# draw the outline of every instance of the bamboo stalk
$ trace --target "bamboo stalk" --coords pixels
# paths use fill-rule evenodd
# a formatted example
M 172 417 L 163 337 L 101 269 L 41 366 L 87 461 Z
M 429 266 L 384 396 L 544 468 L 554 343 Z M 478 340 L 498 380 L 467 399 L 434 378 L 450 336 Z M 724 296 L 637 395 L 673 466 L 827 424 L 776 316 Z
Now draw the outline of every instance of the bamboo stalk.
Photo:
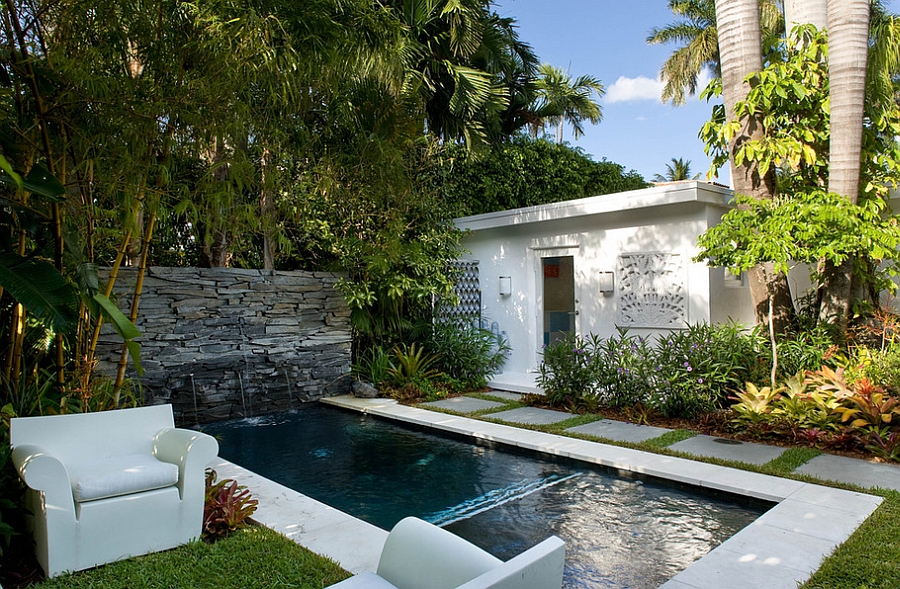
M 17 383 L 21 364 L 22 347 L 24 339 L 24 308 L 21 304 L 17 303 L 14 307 L 10 333 L 10 349 L 5 368 L 5 376 L 9 379 L 12 377 Z M 19 236 L 17 252 L 20 256 L 24 256 L 26 238 L 24 229 L 19 229 Z M 23 193 L 22 197 L 24 202 L 26 198 Z
M 154 212 L 151 212 L 148 219 L 146 229 L 143 234 L 142 243 L 142 249 L 136 284 L 132 301 L 131 310 L 129 318 L 132 323 L 136 321 L 138 313 L 140 298 L 149 257 L 149 248 L 156 217 Z M 117 375 L 114 387 L 114 406 L 118 406 L 124 381 L 128 352 L 127 345 L 123 343 L 122 350 L 119 361 Z
M 39 128 L 48 170 L 51 175 L 56 176 L 49 133 L 46 122 L 46 111 L 37 81 L 29 58 L 27 41 L 23 32 L 14 0 L 5 0 L 10 22 L 13 28 L 22 58 L 21 63 L 25 70 L 27 83 L 33 95 Z M 63 244 L 61 226 L 61 216 L 59 204 L 54 202 L 52 206 L 53 237 L 55 246 L 54 261 L 58 271 L 63 273 Z M 61 387 L 65 382 L 64 337 L 58 332 L 56 338 L 57 353 L 56 357 L 57 371 L 57 382 Z M 64 179 L 59 180 L 64 183 Z
M 133 234 L 133 230 L 128 230 L 119 249 L 115 260 L 110 272 L 104 292 L 105 297 L 109 297 L 113 290 L 123 260 Z M 89 346 L 87 350 L 86 355 L 88 365 L 92 365 L 96 352 L 96 348 L 99 338 L 103 321 L 103 316 L 99 315 L 94 326 Z

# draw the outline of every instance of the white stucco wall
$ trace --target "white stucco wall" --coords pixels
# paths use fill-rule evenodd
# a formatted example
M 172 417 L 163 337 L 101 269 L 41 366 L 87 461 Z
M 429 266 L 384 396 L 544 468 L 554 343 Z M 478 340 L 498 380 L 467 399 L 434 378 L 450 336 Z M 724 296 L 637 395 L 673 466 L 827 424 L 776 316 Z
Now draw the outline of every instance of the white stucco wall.
M 482 313 L 487 323 L 497 322 L 500 330 L 506 332 L 512 351 L 503 372 L 528 372 L 539 366 L 543 335 L 543 279 L 541 258 L 573 255 L 575 264 L 576 332 L 585 335 L 591 333 L 606 337 L 615 333 L 620 301 L 620 284 L 612 294 L 600 294 L 599 289 L 600 272 L 614 272 L 619 282 L 619 254 L 638 253 L 679 254 L 682 265 L 686 297 L 685 318 L 688 322 L 726 321 L 729 317 L 742 322 L 752 321 L 748 289 L 739 282 L 726 285 L 723 271 L 692 262 L 696 252 L 695 238 L 725 213 L 729 190 L 702 182 L 684 182 L 635 191 L 458 219 L 457 226 L 470 231 L 463 244 L 471 253 L 464 258 L 478 261 L 482 292 Z M 500 276 L 511 276 L 512 293 L 508 297 L 499 295 Z M 631 333 L 654 334 L 660 329 L 631 327 Z

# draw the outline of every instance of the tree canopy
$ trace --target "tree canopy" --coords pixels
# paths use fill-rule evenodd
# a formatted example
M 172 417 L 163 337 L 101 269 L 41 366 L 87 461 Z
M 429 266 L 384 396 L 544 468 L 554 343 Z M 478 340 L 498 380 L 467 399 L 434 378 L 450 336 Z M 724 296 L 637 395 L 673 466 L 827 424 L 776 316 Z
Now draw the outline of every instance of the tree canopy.
M 556 143 L 548 139 L 519 135 L 509 142 L 499 145 L 480 158 L 466 159 L 459 148 L 449 150 L 438 166 L 430 172 L 430 181 L 439 187 L 442 201 L 451 207 L 455 216 L 472 215 L 644 188 L 649 185 L 636 171 L 626 171 L 623 166 L 607 160 L 593 161 L 582 149 Z

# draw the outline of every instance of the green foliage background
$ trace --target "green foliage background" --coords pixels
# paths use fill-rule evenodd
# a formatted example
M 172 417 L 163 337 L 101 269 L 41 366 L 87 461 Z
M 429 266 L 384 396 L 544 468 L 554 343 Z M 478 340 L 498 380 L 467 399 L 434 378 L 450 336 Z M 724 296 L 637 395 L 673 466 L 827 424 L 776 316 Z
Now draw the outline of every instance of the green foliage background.
M 439 188 L 441 200 L 446 203 L 455 216 L 464 216 L 570 200 L 643 188 L 650 185 L 637 172 L 605 159 L 598 162 L 591 159 L 581 148 L 520 134 L 509 141 L 473 158 L 467 158 L 462 147 L 450 147 L 436 168 L 430 172 L 431 182 Z

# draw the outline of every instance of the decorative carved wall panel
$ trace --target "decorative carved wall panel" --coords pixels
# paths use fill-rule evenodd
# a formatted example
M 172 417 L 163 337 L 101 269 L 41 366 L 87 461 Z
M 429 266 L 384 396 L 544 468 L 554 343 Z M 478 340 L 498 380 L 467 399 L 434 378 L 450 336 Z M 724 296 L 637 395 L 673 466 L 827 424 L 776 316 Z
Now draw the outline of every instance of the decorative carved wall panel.
M 679 254 L 663 253 L 629 253 L 618 256 L 618 312 L 617 325 L 626 327 L 679 328 L 684 327 L 687 317 L 687 294 L 683 256 Z

